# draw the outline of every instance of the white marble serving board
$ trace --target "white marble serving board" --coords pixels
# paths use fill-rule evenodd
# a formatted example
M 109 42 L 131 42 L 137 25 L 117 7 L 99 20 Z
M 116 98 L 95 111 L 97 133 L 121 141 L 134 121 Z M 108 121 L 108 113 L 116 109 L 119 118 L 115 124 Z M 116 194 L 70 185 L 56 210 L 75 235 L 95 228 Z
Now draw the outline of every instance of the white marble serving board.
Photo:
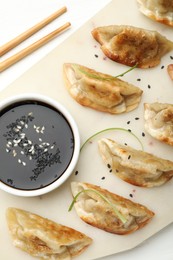
M 1 247 L 0 258 L 5 260 L 32 259 L 29 255 L 13 247 L 7 228 L 5 216 L 5 211 L 7 207 L 17 207 L 33 212 L 62 224 L 72 227 L 81 231 L 93 238 L 93 244 L 82 254 L 77 259 L 86 260 L 93 259 L 120 252 L 133 248 L 162 229 L 173 221 L 173 204 L 171 199 L 173 186 L 173 180 L 161 187 L 150 189 L 139 188 L 124 182 L 109 172 L 107 168 L 102 161 L 98 153 L 97 140 L 102 137 L 110 137 L 122 143 L 126 143 L 137 149 L 141 148 L 139 142 L 131 135 L 127 133 L 119 131 L 110 131 L 112 132 L 102 134 L 85 146 L 80 155 L 79 161 L 77 166 L 73 174 L 66 183 L 56 190 L 44 196 L 31 198 L 23 198 L 14 196 L 1 191 L 0 192 L 1 201 L 0 206 L 0 241 Z M 91 31 L 94 27 L 115 24 L 123 24 L 135 26 L 158 31 L 173 41 L 173 37 L 172 28 L 163 25 L 150 20 L 144 16 L 139 12 L 137 4 L 135 0 L 114 0 L 94 17 L 90 20 L 75 33 L 8 87 L 1 92 L 0 100 L 19 93 L 30 92 L 40 93 L 55 99 L 63 104 L 71 113 L 78 125 L 82 143 L 91 135 L 101 130 L 111 127 L 120 127 L 129 129 L 140 138 L 144 146 L 144 150 L 152 153 L 163 158 L 171 160 L 173 156 L 173 151 L 172 147 L 160 143 L 149 136 L 144 130 L 143 109 L 143 103 L 157 101 L 171 103 L 173 99 L 173 83 L 169 77 L 166 69 L 168 64 L 172 62 L 171 57 L 173 53 L 169 53 L 163 57 L 161 63 L 157 67 L 146 70 L 136 69 L 125 75 L 123 79 L 139 87 L 144 91 L 141 103 L 138 108 L 131 112 L 120 115 L 112 115 L 100 112 L 81 106 L 70 97 L 64 85 L 62 73 L 62 65 L 66 62 L 72 62 L 87 66 L 101 72 L 103 72 L 113 75 L 117 75 L 127 70 L 127 67 L 114 62 L 105 57 L 101 50 L 99 44 L 91 37 Z M 156 215 L 150 223 L 142 229 L 130 235 L 122 236 L 111 234 L 88 225 L 79 219 L 75 211 L 67 212 L 72 199 L 70 188 L 70 182 L 78 180 L 93 183 L 132 200 L 145 205 L 149 208 L 154 211 Z M 137 116 L 140 120 L 134 120 Z M 133 199 L 129 196 L 133 193 Z M 78 171 L 77 175 L 74 173 Z

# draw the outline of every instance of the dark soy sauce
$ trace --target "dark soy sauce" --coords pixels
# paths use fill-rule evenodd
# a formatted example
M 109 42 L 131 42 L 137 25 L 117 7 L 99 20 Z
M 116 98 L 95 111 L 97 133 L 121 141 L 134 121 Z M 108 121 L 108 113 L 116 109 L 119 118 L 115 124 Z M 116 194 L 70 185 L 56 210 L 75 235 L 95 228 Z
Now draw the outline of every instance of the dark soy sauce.
M 72 158 L 74 150 L 74 138 L 72 130 L 66 118 L 58 111 L 54 108 L 44 103 L 30 100 L 25 102 L 20 102 L 0 111 L 0 164 L 1 168 L 0 173 L 0 180 L 7 185 L 18 189 L 31 190 L 42 188 L 57 180 L 64 172 L 67 168 Z

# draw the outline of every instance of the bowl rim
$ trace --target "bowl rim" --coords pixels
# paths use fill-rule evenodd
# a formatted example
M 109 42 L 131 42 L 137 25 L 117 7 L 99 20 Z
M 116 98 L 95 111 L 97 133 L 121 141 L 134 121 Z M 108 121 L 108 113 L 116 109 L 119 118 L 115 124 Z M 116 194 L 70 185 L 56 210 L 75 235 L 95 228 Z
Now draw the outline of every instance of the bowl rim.
M 26 197 L 30 197 L 42 195 L 50 192 L 62 185 L 70 176 L 72 173 L 77 163 L 79 157 L 80 149 L 80 136 L 77 124 L 76 123 L 69 111 L 58 101 L 48 96 L 36 93 L 22 93 L 24 94 L 20 94 L 5 98 L 4 100 L 0 101 L 0 110 L 2 109 L 18 102 L 27 100 L 40 101 L 52 106 L 53 107 L 62 113 L 62 114 L 68 122 L 72 130 L 74 137 L 74 149 L 72 158 L 67 168 L 60 178 L 59 178 L 53 182 L 42 188 L 31 190 L 24 190 L 11 187 L 0 181 L 0 189 L 14 195 Z

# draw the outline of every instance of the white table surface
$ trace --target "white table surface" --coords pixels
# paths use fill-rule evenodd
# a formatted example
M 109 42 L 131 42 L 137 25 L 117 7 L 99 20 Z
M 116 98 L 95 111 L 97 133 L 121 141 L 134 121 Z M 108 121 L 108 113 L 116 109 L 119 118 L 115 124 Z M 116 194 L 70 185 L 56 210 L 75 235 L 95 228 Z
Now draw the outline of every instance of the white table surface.
M 39 32 L 34 35 L 4 56 L 0 58 L 0 61 L 2 61 L 50 32 L 54 30 L 69 20 L 72 25 L 70 29 L 41 48 L 19 62 L 0 74 L 0 91 L 1 91 L 36 63 L 73 33 L 107 4 L 111 0 L 0 0 L 0 46 L 7 42 L 16 36 L 23 32 L 54 12 L 63 6 L 67 6 L 68 10 L 69 11 L 54 21 Z M 173 260 L 173 225 L 170 225 L 160 232 L 136 248 L 132 250 L 111 256 L 102 258 L 102 260 L 111 260 L 115 259 L 120 260 L 142 260 L 146 259 L 159 260 Z M 105 241 L 105 247 L 108 242 L 110 241 Z M 10 259 L 2 259 L 5 260 L 12 260 Z

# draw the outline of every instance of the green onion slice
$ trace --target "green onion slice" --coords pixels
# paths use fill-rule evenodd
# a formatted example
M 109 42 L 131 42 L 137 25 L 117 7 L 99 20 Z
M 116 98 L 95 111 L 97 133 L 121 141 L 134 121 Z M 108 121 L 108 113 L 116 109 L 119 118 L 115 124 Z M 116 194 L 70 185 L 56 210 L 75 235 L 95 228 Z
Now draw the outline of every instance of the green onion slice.
M 124 224 L 128 221 L 127 220 L 117 209 L 116 206 L 107 199 L 104 195 L 97 191 L 92 189 L 85 189 L 81 191 L 76 194 L 72 202 L 69 207 L 68 211 L 71 211 L 77 199 L 80 195 L 81 193 L 90 192 L 90 191 L 96 193 L 98 195 L 113 208 L 114 211 L 119 220 Z
M 104 81 L 114 80 L 115 78 L 122 77 L 126 74 L 131 71 L 137 67 L 137 64 L 135 64 L 135 65 L 123 73 L 120 74 L 116 76 L 103 77 L 99 76 L 96 74 L 88 72 L 85 70 L 81 68 L 77 65 L 75 65 L 75 69 L 77 67 L 78 70 L 82 73 L 92 78 L 94 78 L 100 80 L 106 80 Z
M 139 65 L 137 64 L 135 64 L 135 65 L 123 73 L 116 76 L 115 75 L 116 79 L 118 77 L 123 77 L 124 75 L 128 73 L 134 69 Z
M 132 132 L 126 129 L 117 127 L 118 128 L 110 128 L 104 129 L 94 134 L 87 139 L 83 144 L 80 149 L 80 152 L 86 144 L 92 139 L 98 135 L 105 132 L 110 131 L 114 131 L 116 130 L 123 131 L 127 132 L 136 138 L 139 143 L 140 143 L 142 150 L 144 150 L 143 144 L 142 143 L 138 137 Z

